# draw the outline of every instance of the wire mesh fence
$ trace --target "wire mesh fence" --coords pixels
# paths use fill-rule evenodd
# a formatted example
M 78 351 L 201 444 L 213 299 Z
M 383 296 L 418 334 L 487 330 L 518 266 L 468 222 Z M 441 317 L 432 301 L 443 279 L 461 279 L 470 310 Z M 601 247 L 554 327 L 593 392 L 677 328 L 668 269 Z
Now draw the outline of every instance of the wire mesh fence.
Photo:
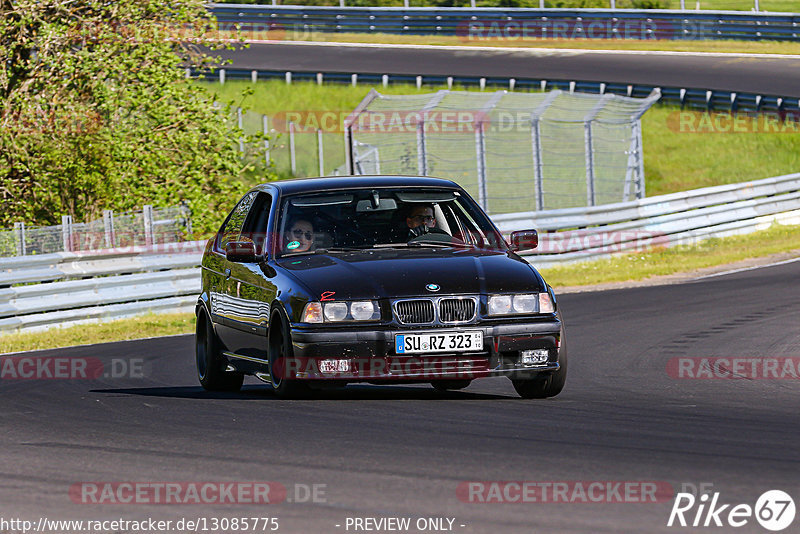
M 443 90 L 433 94 L 406 96 L 387 96 L 372 90 L 345 124 L 352 158 L 345 169 L 354 174 L 418 174 L 452 179 L 466 189 L 491 213 L 505 213 L 584 206 L 623 201 L 644 196 L 644 178 L 640 118 L 659 97 L 657 90 L 644 99 L 607 94 L 590 94 L 553 91 L 546 93 L 512 93 L 505 91 L 482 93 Z
M 289 119 L 290 114 L 282 113 L 271 116 L 237 108 L 235 112 L 244 137 L 250 142 L 240 142 L 239 148 L 243 153 L 243 157 L 262 162 L 272 168 L 282 177 L 292 176 L 297 177 L 325 176 L 334 174 L 336 169 L 342 166 L 345 160 L 344 139 L 338 113 L 330 112 L 336 116 L 336 121 L 326 128 L 310 126 L 309 122 L 295 122 Z M 304 116 L 308 118 L 310 113 L 306 112 Z
M 144 206 L 142 210 L 116 214 L 110 210 L 103 211 L 103 218 L 83 223 L 73 223 L 71 216 L 62 216 L 62 224 L 50 226 L 29 226 L 24 223 L 16 223 L 13 229 L 0 230 L 0 257 L 7 257 L 64 252 L 90 251 L 111 248 L 120 248 L 182 242 L 191 232 L 190 212 L 188 206 L 169 207 L 155 210 L 150 206 Z

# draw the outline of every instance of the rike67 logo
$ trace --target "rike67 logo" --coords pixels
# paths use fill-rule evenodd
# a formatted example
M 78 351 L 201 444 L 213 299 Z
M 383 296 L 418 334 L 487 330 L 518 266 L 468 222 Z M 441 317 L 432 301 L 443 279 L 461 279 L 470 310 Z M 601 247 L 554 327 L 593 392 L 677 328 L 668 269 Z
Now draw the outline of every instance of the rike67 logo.
M 795 518 L 796 510 L 794 501 L 786 492 L 779 490 L 770 490 L 763 493 L 756 501 L 754 506 L 744 503 L 737 504 L 723 503 L 720 498 L 720 492 L 715 492 L 711 495 L 705 493 L 697 497 L 691 493 L 677 493 L 668 521 L 666 526 L 697 527 L 729 527 L 738 528 L 749 524 L 753 518 L 764 528 L 771 531 L 782 531 L 791 525 Z

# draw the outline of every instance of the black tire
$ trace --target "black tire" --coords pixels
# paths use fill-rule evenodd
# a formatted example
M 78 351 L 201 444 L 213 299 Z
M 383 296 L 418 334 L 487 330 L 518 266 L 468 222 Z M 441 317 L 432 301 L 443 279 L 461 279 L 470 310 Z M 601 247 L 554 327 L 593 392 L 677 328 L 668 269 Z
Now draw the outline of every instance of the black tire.
M 270 378 L 274 391 L 278 397 L 285 399 L 307 398 L 312 391 L 305 382 L 295 379 L 289 379 L 281 375 L 285 372 L 287 361 L 293 357 L 293 350 L 287 321 L 280 312 L 276 312 L 272 318 L 269 335 L 268 352 Z
M 203 308 L 198 313 L 196 323 L 196 364 L 199 382 L 206 391 L 239 391 L 242 387 L 244 376 L 241 372 L 226 372 L 227 362 L 221 353 L 220 344 L 214 331 L 211 322 Z
M 432 381 L 431 384 L 437 391 L 443 392 L 451 390 L 459 390 L 463 389 L 467 387 L 471 384 L 472 380 L 470 379 L 446 379 L 444 380 L 440 380 Z
M 512 379 L 512 383 L 516 391 L 522 398 L 529 399 L 533 399 L 553 397 L 559 394 L 565 385 L 567 373 L 567 356 L 566 339 L 562 325 L 561 336 L 561 341 L 558 358 L 560 366 L 559 370 L 552 373 L 540 375 L 530 379 Z

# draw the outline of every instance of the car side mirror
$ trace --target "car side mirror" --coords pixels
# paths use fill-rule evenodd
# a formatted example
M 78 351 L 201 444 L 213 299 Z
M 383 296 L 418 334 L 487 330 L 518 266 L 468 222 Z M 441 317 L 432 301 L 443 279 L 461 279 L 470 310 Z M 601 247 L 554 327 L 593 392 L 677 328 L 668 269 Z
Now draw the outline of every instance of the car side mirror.
M 225 247 L 226 257 L 228 261 L 240 263 L 253 263 L 263 261 L 265 256 L 256 254 L 255 245 L 253 242 L 247 241 L 242 241 L 240 242 L 228 242 Z
M 530 229 L 532 230 L 524 230 L 512 232 L 510 247 L 512 251 L 516 252 L 526 250 L 531 250 L 537 248 L 538 244 L 538 231 Z

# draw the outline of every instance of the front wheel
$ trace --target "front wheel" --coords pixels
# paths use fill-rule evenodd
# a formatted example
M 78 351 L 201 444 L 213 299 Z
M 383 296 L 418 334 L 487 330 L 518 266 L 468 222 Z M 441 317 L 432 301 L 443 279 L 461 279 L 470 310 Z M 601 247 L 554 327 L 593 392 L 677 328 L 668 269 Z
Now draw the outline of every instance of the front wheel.
M 277 313 L 272 317 L 268 348 L 269 370 L 273 389 L 278 397 L 287 399 L 307 397 L 310 393 L 310 388 L 303 382 L 287 376 L 291 374 L 293 362 L 293 353 L 290 334 L 287 322 L 283 319 L 282 314 Z
M 212 324 L 205 311 L 204 309 L 198 312 L 196 323 L 196 365 L 199 382 L 206 391 L 239 391 L 243 385 L 244 374 L 226 371 L 227 363 L 221 352 L 219 340 L 214 332 Z
M 565 384 L 567 372 L 567 356 L 566 341 L 563 325 L 560 338 L 561 340 L 558 359 L 560 367 L 557 371 L 551 373 L 540 375 L 530 379 L 512 379 L 512 383 L 516 391 L 521 397 L 526 399 L 554 397 L 561 392 Z

